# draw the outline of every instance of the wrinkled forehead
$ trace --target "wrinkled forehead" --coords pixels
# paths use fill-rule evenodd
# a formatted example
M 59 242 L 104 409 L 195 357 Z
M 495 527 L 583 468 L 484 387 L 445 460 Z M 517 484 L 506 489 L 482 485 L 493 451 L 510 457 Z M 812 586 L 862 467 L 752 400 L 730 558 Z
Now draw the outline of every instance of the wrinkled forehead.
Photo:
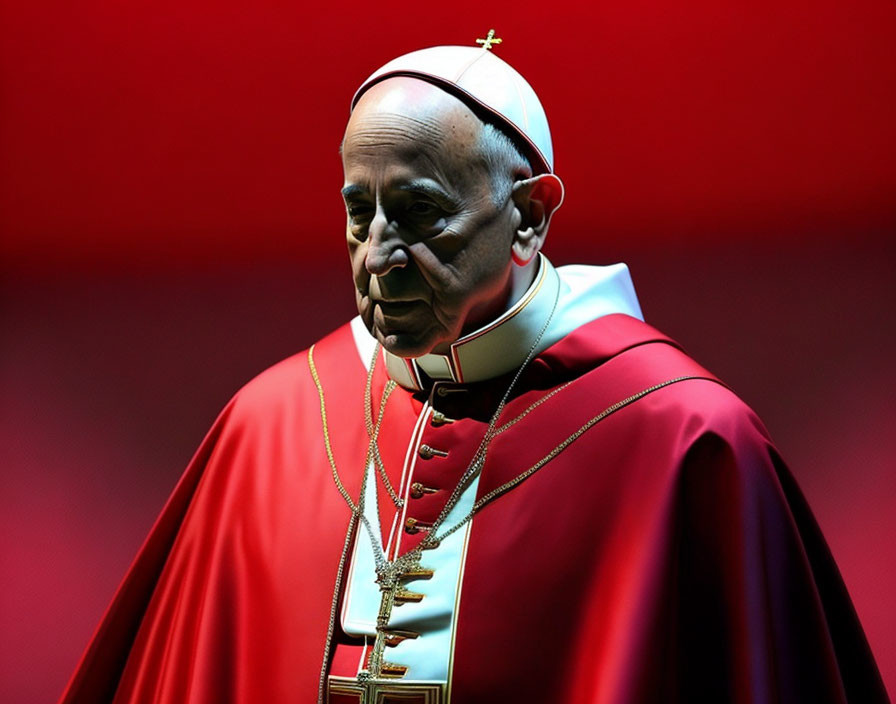
M 368 152 L 378 147 L 396 147 L 402 141 L 409 150 L 415 147 L 443 149 L 448 153 L 464 154 L 475 145 L 481 132 L 482 122 L 462 101 L 433 85 L 421 80 L 407 77 L 394 77 L 372 86 L 361 98 L 355 107 L 347 125 L 343 145 L 343 153 L 347 155 Z

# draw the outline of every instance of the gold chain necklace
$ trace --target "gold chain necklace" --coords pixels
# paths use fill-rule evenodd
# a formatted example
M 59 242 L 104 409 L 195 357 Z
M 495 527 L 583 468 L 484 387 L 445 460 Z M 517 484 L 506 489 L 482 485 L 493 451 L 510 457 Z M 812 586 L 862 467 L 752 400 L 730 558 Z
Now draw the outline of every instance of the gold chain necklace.
M 398 496 L 389 479 L 378 446 L 377 439 L 387 399 L 396 385 L 396 381 L 388 379 L 381 402 L 376 427 L 374 425 L 372 414 L 372 385 L 373 369 L 379 355 L 380 345 L 376 344 L 365 386 L 364 404 L 365 416 L 365 424 L 369 440 L 369 449 L 379 475 L 396 508 L 399 509 L 403 508 L 405 501 Z

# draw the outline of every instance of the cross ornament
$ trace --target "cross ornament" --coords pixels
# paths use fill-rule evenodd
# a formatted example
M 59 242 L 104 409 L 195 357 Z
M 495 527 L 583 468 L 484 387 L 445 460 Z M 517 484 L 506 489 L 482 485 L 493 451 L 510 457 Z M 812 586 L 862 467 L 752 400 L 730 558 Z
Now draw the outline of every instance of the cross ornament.
M 378 581 L 381 592 L 381 602 L 377 618 L 376 637 L 374 647 L 369 659 L 368 670 L 373 678 L 381 677 L 384 657 L 385 643 L 385 631 L 388 625 L 395 602 L 395 596 L 401 584 L 398 574 L 390 570 L 391 574 L 387 573 L 379 576 Z
M 388 631 L 388 624 L 400 591 L 402 595 L 412 595 L 403 589 L 402 579 L 413 578 L 421 571 L 427 573 L 424 578 L 431 576 L 431 572 L 420 567 L 419 555 L 411 553 L 402 559 L 387 563 L 377 568 L 377 582 L 381 592 L 381 601 L 376 621 L 376 634 L 374 646 L 368 660 L 367 667 L 358 674 L 357 681 L 365 690 L 362 699 L 362 704 L 374 704 L 376 682 L 383 677 L 400 676 L 399 671 L 407 669 L 402 666 L 386 663 L 384 658 Z M 398 667 L 398 672 L 389 672 Z
M 503 39 L 501 38 L 495 38 L 495 30 L 490 28 L 485 39 L 479 38 L 476 39 L 476 43 L 481 44 L 484 50 L 490 50 L 492 47 L 492 45 L 496 45 L 502 43 Z

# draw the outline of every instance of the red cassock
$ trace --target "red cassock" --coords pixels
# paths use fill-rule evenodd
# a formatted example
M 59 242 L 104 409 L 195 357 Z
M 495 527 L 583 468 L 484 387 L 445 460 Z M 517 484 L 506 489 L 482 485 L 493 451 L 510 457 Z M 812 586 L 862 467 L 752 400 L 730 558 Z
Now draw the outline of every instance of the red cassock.
M 641 702 L 886 702 L 887 695 L 841 578 L 805 501 L 757 417 L 729 389 L 685 355 L 674 342 L 635 318 L 613 313 L 582 326 L 542 352 L 523 370 L 498 425 L 515 420 L 492 439 L 476 493 L 480 498 L 509 482 L 513 485 L 481 508 L 470 523 L 454 630 L 449 688 L 438 696 L 462 704 L 505 702 L 619 704 Z M 314 384 L 307 350 L 272 367 L 243 388 L 221 413 L 170 499 L 113 601 L 65 694 L 63 702 L 308 703 L 317 701 L 334 591 L 352 512 L 337 488 L 325 445 L 322 402 L 337 473 L 351 497 L 357 501 L 369 449 L 363 399 L 367 373 L 346 325 L 314 346 L 313 359 L 321 390 Z M 384 409 L 379 446 L 394 486 L 416 484 L 428 489 L 408 496 L 405 514 L 424 527 L 435 519 L 478 446 L 512 375 L 473 384 L 436 384 L 428 391 L 395 390 Z M 329 671 L 365 647 L 341 631 L 337 608 Z M 377 418 L 387 375 L 381 362 L 372 373 L 372 416 Z M 421 458 L 405 481 L 399 477 L 410 444 Z M 450 421 L 416 423 L 425 406 Z M 387 526 L 390 502 L 381 482 L 379 507 Z M 403 551 L 425 533 L 404 533 Z M 425 457 L 421 447 L 451 449 Z M 383 702 L 416 700 L 384 696 Z

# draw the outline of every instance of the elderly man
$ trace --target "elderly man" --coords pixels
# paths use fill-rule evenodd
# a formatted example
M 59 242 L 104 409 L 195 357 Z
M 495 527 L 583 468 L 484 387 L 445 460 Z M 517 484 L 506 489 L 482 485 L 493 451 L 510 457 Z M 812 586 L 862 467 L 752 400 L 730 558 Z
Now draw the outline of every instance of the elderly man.
M 552 215 L 563 199 L 543 110 L 527 82 L 490 51 L 491 35 L 483 48 L 437 47 L 398 58 L 372 75 L 356 94 L 342 147 L 348 245 L 360 317 L 254 379 L 227 405 L 187 470 L 116 597 L 65 696 L 67 702 L 581 702 L 870 702 L 887 700 L 873 660 L 828 550 L 796 486 L 756 416 L 714 376 L 686 357 L 674 342 L 644 323 L 626 267 L 555 267 L 540 253 Z

